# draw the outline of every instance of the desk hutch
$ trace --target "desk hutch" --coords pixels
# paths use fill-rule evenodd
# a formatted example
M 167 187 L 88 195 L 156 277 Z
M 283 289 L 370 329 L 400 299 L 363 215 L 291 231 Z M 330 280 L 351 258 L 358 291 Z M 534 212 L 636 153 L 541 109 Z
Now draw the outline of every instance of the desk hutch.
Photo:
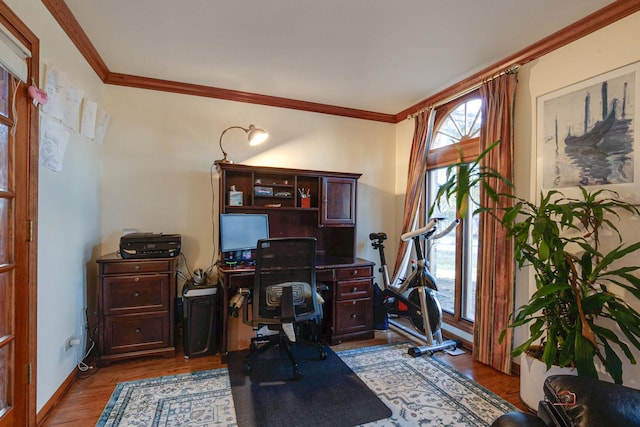
M 328 285 L 324 307 L 325 336 L 330 344 L 336 344 L 345 339 L 373 337 L 373 263 L 356 257 L 356 206 L 357 182 L 361 174 L 264 167 L 220 163 L 219 213 L 268 213 L 270 237 L 292 237 L 297 236 L 317 238 L 317 282 Z M 253 271 L 251 267 L 220 265 L 219 270 L 223 291 L 223 333 L 222 354 L 227 352 L 228 300 L 238 287 L 251 287 L 253 283 Z M 241 192 L 242 203 L 238 205 L 238 192 Z M 235 190 L 232 206 L 230 190 Z M 302 194 L 308 195 L 307 200 L 304 206 Z

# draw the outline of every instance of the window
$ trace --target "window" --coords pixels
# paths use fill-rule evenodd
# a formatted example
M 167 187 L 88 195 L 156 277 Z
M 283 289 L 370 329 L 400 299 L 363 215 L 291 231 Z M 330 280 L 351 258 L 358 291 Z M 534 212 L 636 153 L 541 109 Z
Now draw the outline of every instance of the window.
M 478 240 L 478 218 L 471 215 L 476 207 L 470 199 L 466 218 L 461 218 L 461 223 L 455 231 L 432 243 L 427 252 L 431 270 L 436 278 L 439 290 L 438 297 L 442 307 L 444 322 L 465 331 L 472 332 L 475 310 L 475 300 Z M 426 191 L 426 199 L 432 204 L 438 188 L 446 179 L 446 170 L 448 166 L 459 161 L 462 154 L 463 160 L 472 160 L 479 155 L 479 137 L 482 120 L 481 113 L 482 101 L 476 92 L 438 108 L 436 115 L 434 138 L 427 160 Z M 456 200 L 451 200 L 441 206 L 437 214 L 451 220 L 455 218 Z

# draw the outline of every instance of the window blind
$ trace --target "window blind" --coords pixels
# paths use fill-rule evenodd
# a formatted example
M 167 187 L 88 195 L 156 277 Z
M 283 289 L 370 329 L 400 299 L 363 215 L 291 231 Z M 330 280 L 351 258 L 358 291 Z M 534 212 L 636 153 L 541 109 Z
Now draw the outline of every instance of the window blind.
M 8 71 L 23 82 L 27 83 L 28 70 L 27 59 L 31 57 L 31 52 L 9 31 L 4 26 L 0 24 L 0 64 Z

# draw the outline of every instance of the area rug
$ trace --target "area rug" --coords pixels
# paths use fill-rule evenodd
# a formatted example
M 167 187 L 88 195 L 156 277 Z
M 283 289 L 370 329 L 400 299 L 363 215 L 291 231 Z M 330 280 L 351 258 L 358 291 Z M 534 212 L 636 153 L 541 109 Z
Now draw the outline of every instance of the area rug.
M 273 347 L 252 360 L 250 374 L 243 360 L 248 351 L 232 352 L 227 360 L 238 427 L 260 426 L 265 427 L 315 426 L 319 427 L 353 426 L 391 417 L 392 412 L 381 400 L 330 348 L 326 346 L 327 356 L 326 360 L 320 360 L 318 350 L 314 347 L 296 345 L 292 350 L 302 376 L 299 380 L 291 380 L 293 372 L 292 367 L 285 353 L 278 347 Z
M 98 427 L 116 427 L 203 426 L 236 426 L 235 413 L 227 368 L 219 369 L 118 383 L 113 393 L 96 425 Z
M 490 426 L 492 422 L 502 414 L 518 409 L 483 387 L 469 379 L 437 358 L 421 357 L 413 358 L 406 353 L 413 344 L 401 344 L 390 346 L 379 346 L 347 351 L 339 353 L 341 359 L 394 411 L 391 418 L 366 425 L 374 426 Z
M 393 412 L 389 418 L 365 424 L 369 427 L 378 426 L 489 426 L 501 414 L 518 409 L 435 358 L 420 357 L 414 359 L 406 353 L 411 344 L 378 346 L 336 353 Z M 101 427 L 111 426 L 116 427 L 238 426 L 233 398 L 227 369 L 222 369 L 122 383 L 118 384 L 96 426 Z M 334 410 L 328 406 L 327 412 Z

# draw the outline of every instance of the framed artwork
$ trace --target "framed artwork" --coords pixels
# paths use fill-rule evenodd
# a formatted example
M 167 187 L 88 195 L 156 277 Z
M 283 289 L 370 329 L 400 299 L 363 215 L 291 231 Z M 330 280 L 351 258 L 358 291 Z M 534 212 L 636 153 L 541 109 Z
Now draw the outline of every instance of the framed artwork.
M 639 94 L 638 75 L 640 61 L 538 97 L 537 103 L 537 178 L 539 191 L 581 186 L 608 186 L 621 193 L 639 194 L 638 183 L 640 176 L 638 149 L 635 131 L 639 113 L 636 103 Z

